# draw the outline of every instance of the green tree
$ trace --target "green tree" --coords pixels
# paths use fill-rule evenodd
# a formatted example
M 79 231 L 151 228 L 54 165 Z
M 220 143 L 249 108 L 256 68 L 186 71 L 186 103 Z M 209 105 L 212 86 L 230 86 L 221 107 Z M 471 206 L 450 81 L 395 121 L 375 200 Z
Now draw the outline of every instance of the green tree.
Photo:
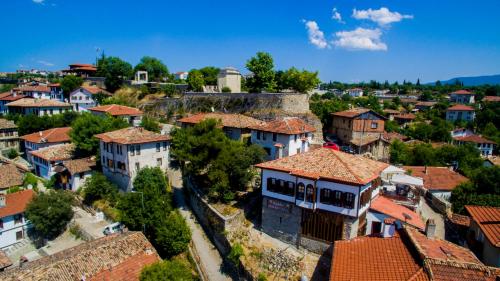
M 141 58 L 139 63 L 135 66 L 134 71 L 139 71 L 139 70 L 148 72 L 148 77 L 149 81 L 161 82 L 165 80 L 165 79 L 169 77 L 169 72 L 167 66 L 160 60 L 153 57 L 145 56 Z
M 217 77 L 220 71 L 220 69 L 212 66 L 208 66 L 200 69 L 198 70 L 202 73 L 204 81 L 206 85 L 217 85 Z
M 183 218 L 178 211 L 171 211 L 165 221 L 155 229 L 155 246 L 158 250 L 162 256 L 167 256 L 171 257 L 179 254 L 187 250 L 189 243 L 191 239 L 191 232 L 187 224 Z
M 280 82 L 284 86 L 290 88 L 297 92 L 302 93 L 306 93 L 314 88 L 319 85 L 320 81 L 318 77 L 318 72 L 311 72 L 304 70 L 300 71 L 294 67 L 293 67 L 288 70 L 284 72 L 281 78 L 284 82 Z
M 228 201 L 233 199 L 235 191 L 245 189 L 253 174 L 251 169 L 252 165 L 263 161 L 265 152 L 259 147 L 255 145 L 248 146 L 239 141 L 230 140 L 219 127 L 219 123 L 215 119 L 210 119 L 199 123 L 192 127 L 174 130 L 171 134 L 172 136 L 172 152 L 184 167 L 184 170 L 191 175 L 197 177 L 203 177 L 207 182 L 207 186 L 210 186 L 208 193 L 211 199 Z
M 124 61 L 117 57 L 107 57 L 103 54 L 101 58 L 98 60 L 97 67 L 97 75 L 105 78 L 105 82 L 106 88 L 109 92 L 114 92 L 122 86 L 125 80 L 129 79 L 133 75 L 133 71 L 132 67 L 129 63 Z
M 190 268 L 184 263 L 175 259 L 171 260 L 166 260 L 152 264 L 143 268 L 140 275 L 140 281 L 190 281 L 194 280 Z
M 121 118 L 116 118 L 109 116 L 104 117 L 95 115 L 90 113 L 84 113 L 74 121 L 72 125 L 72 129 L 70 132 L 70 138 L 75 145 L 79 153 L 86 156 L 96 155 L 99 147 L 99 141 L 94 135 L 128 127 L 128 123 Z
M 160 133 L 161 130 L 160 123 L 156 121 L 153 117 L 145 116 L 142 118 L 141 125 L 146 130 L 158 133 Z
M 41 193 L 34 197 L 32 201 L 27 205 L 25 213 L 27 218 L 33 225 L 36 232 L 42 236 L 49 239 L 53 238 L 62 233 L 73 216 L 72 204 L 74 199 L 72 194 L 65 191 L 57 191 L 51 190 L 44 193 Z
M 199 70 L 194 69 L 189 72 L 189 73 L 186 81 L 189 87 L 192 91 L 199 92 L 203 91 L 203 87 L 205 83 L 203 75 Z
M 247 69 L 252 72 L 253 76 L 246 79 L 246 85 L 250 92 L 254 92 L 259 93 L 263 91 L 272 92 L 275 90 L 276 86 L 273 57 L 268 53 L 262 52 L 258 52 L 255 57 L 249 59 L 246 64 Z
M 223 87 L 221 90 L 222 93 L 231 93 L 232 92 L 230 88 L 226 86 L 227 87 Z
M 332 124 L 331 125 L 332 119 L 331 114 L 337 112 L 349 109 L 349 104 L 340 99 L 336 98 L 337 97 L 327 100 L 323 100 L 315 102 L 310 102 L 310 108 L 313 113 L 320 119 L 323 125 L 323 128 L 330 128 Z
M 84 203 L 90 205 L 98 200 L 104 199 L 110 202 L 115 202 L 118 197 L 118 187 L 112 183 L 101 173 L 95 171 L 90 178 L 86 180 L 82 188 L 83 198 Z
M 83 79 L 80 77 L 72 75 L 68 75 L 64 77 L 61 82 L 61 87 L 63 91 L 63 93 L 67 96 L 69 96 L 70 93 L 75 90 L 83 84 Z
M 7 152 L 7 156 L 9 159 L 13 159 L 19 156 L 19 152 L 18 154 L 17 150 L 13 149 L 9 149 Z

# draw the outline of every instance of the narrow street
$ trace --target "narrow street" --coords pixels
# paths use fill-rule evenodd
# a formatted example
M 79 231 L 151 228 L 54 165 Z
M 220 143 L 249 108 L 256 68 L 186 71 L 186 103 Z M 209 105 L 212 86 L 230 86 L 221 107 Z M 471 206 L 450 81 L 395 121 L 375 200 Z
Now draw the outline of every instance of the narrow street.
M 223 261 L 218 251 L 205 234 L 203 229 L 197 222 L 195 217 L 190 210 L 183 193 L 182 186 L 182 180 L 180 170 L 170 170 L 169 174 L 169 178 L 173 188 L 174 194 L 174 199 L 182 215 L 185 219 L 191 230 L 192 234 L 192 241 L 201 260 L 200 265 L 210 281 L 221 281 L 232 280 L 230 276 L 225 274 L 221 270 L 223 267 Z
M 424 199 L 423 201 L 420 209 L 421 215 L 424 220 L 424 222 L 431 218 L 435 220 L 436 226 L 436 230 L 435 234 L 436 238 L 443 239 L 445 239 L 445 232 L 444 219 L 442 215 L 434 210 Z

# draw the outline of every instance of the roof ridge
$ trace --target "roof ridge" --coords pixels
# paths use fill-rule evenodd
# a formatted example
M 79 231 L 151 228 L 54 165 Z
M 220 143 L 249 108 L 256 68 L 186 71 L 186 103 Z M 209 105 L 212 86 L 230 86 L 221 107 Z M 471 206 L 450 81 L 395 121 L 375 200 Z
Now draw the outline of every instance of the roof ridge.
M 330 150 L 334 155 L 345 167 L 354 177 L 358 182 L 359 183 L 363 182 L 351 169 L 338 155 L 339 154 L 332 152 L 335 150 Z M 355 155 L 354 157 L 356 157 Z

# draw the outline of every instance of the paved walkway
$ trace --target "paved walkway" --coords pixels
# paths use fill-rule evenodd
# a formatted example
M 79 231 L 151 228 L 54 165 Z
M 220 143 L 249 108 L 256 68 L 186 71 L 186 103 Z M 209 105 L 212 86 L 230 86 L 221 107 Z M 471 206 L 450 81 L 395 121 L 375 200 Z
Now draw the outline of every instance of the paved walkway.
M 435 236 L 436 238 L 445 239 L 445 234 L 444 217 L 439 213 L 433 210 L 425 200 L 426 199 L 422 198 L 423 201 L 421 205 L 420 211 L 421 215 L 425 223 L 428 219 L 433 218 L 436 224 L 436 229 Z
M 191 230 L 193 244 L 201 260 L 199 265 L 208 276 L 209 281 L 221 281 L 232 280 L 231 277 L 221 272 L 223 265 L 223 261 L 218 251 L 206 236 L 203 229 L 197 222 L 194 215 L 191 212 L 186 202 L 182 188 L 182 178 L 179 170 L 174 170 L 169 172 L 169 178 L 174 189 L 174 199 L 182 215 L 185 219 Z

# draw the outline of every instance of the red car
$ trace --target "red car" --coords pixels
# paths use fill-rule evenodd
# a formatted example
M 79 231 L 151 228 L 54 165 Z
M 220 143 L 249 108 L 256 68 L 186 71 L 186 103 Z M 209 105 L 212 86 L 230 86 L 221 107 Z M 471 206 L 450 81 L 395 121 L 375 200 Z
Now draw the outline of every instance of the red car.
M 339 151 L 340 151 L 340 147 L 336 144 L 332 142 L 327 142 L 323 144 L 323 148 L 324 147 L 332 149 Z

